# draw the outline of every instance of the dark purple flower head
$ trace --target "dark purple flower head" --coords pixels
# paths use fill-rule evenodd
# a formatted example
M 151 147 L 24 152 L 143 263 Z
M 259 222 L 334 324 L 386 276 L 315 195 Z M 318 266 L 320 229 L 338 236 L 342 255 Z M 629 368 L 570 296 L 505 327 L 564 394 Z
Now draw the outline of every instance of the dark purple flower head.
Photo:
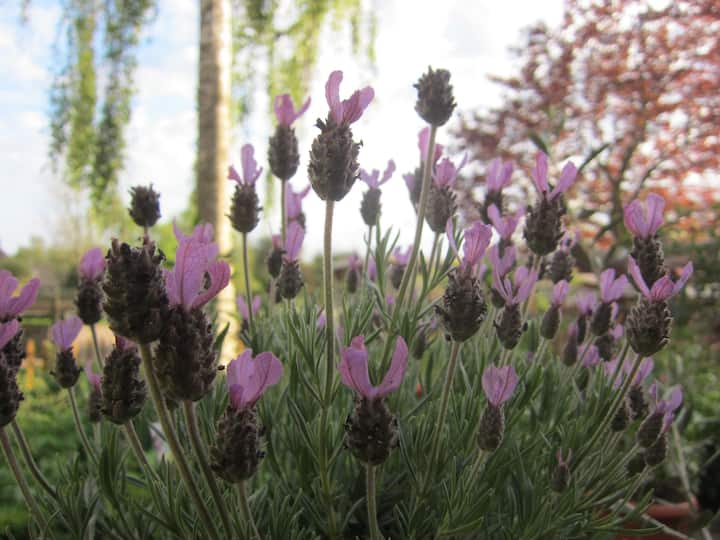
M 284 258 L 289 261 L 297 261 L 304 238 L 305 232 L 301 225 L 294 221 L 287 226 L 287 233 Z
M 569 284 L 566 280 L 562 280 L 554 285 L 552 296 L 552 304 L 556 306 L 561 306 L 565 299 L 568 293 L 569 289 Z
M 338 367 L 341 377 L 341 382 L 349 388 L 355 391 L 361 396 L 367 399 L 381 398 L 398 389 L 403 379 L 407 367 L 408 349 L 406 344 L 402 337 L 397 337 L 395 350 L 393 354 L 391 364 L 389 369 L 380 385 L 375 388 L 370 381 L 368 369 L 368 352 L 364 345 L 364 336 L 357 336 L 352 339 L 350 347 L 343 348 L 341 352 L 342 359 Z
M 106 261 L 102 248 L 92 248 L 85 253 L 82 258 L 79 267 L 79 272 L 82 278 L 89 280 L 95 280 L 101 277 L 106 267 Z
M 492 364 L 486 367 L 482 375 L 482 387 L 488 400 L 493 406 L 498 407 L 510 399 L 518 383 L 518 377 L 513 367 L 509 365 L 499 368 Z
M 264 168 L 258 168 L 256 160 L 254 158 L 254 147 L 250 144 L 245 144 L 241 150 L 241 156 L 242 176 L 240 176 L 234 166 L 230 166 L 228 175 L 228 179 L 235 181 L 241 186 L 244 185 L 254 185 L 261 174 Z
M 628 265 L 630 274 L 641 293 L 649 300 L 655 302 L 661 302 L 666 300 L 678 293 L 683 287 L 691 276 L 693 272 L 693 266 L 692 262 L 688 262 L 683 269 L 681 274 L 677 282 L 673 282 L 669 276 L 664 276 L 658 280 L 649 289 L 634 258 L 629 257 Z
M 283 367 L 279 359 L 270 352 L 263 352 L 254 357 L 252 349 L 247 349 L 227 366 L 227 380 L 230 403 L 236 410 L 240 410 L 253 407 L 269 387 L 278 383 L 282 377 Z
M 428 146 L 429 142 L 430 127 L 427 126 L 418 132 L 418 146 L 420 153 L 420 158 L 422 163 L 425 163 L 427 159 Z M 436 143 L 434 149 L 433 164 L 435 164 L 442 154 L 444 146 Z
M 311 100 L 309 96 L 299 110 L 295 111 L 291 96 L 288 94 L 283 94 L 275 97 L 274 104 L 274 110 L 278 123 L 289 128 L 310 106 Z
M 609 304 L 618 300 L 622 295 L 628 283 L 628 279 L 624 274 L 615 279 L 616 272 L 612 267 L 602 272 L 600 278 L 600 296 L 602 303 Z
M 596 307 L 598 302 L 597 295 L 590 291 L 585 291 L 578 293 L 576 303 L 576 305 L 580 316 L 589 316 L 594 311 Z
M 514 167 L 514 162 L 512 161 L 503 162 L 500 158 L 496 158 L 489 165 L 486 176 L 486 183 L 487 191 L 497 193 L 501 192 L 503 188 L 507 186 L 510 182 Z
M 547 179 L 548 171 L 548 166 L 547 155 L 542 152 L 538 152 L 536 156 L 536 165 L 533 174 L 533 182 L 539 194 L 544 198 L 550 201 L 555 199 L 563 193 L 572 185 L 576 178 L 577 170 L 575 166 L 572 162 L 568 162 L 564 167 L 561 173 L 559 181 L 551 192 Z
M 192 235 L 186 236 L 175 226 L 175 233 L 179 243 L 176 252 L 175 267 L 165 273 L 165 282 L 168 299 L 171 306 L 182 305 L 185 310 L 203 306 L 217 295 L 230 281 L 230 267 L 226 262 L 216 260 L 218 253 L 218 247 L 216 243 L 212 242 L 213 232 L 211 224 L 197 225 Z M 210 277 L 209 286 L 205 288 L 206 275 Z
M 648 392 L 652 399 L 653 403 L 653 412 L 659 414 L 663 415 L 663 424 L 662 433 L 666 433 L 675 417 L 675 411 L 679 408 L 683 401 L 683 394 L 682 389 L 678 384 L 670 389 L 670 395 L 668 399 L 664 400 L 659 399 L 659 389 L 657 383 L 653 383 L 649 389 Z
M 243 295 L 238 295 L 236 302 L 240 313 L 243 320 L 248 320 L 250 315 L 250 310 L 249 312 L 248 307 Z M 253 297 L 251 305 L 252 314 L 255 315 L 259 312 L 261 305 L 261 297 L 257 295 Z
M 58 351 L 62 352 L 71 348 L 73 343 L 77 337 L 83 325 L 82 321 L 77 316 L 73 316 L 65 320 L 59 321 L 51 326 L 51 339 L 55 345 Z
M 455 241 L 452 218 L 447 221 L 446 232 L 450 245 L 456 256 L 460 261 L 460 268 L 461 272 L 475 275 L 492 237 L 492 232 L 491 228 L 480 221 L 474 221 L 469 228 L 465 230 L 463 246 L 463 256 L 460 258 L 458 247 Z
M 509 241 L 514 233 L 522 215 L 522 212 L 517 212 L 516 214 L 503 217 L 495 204 L 492 204 L 488 209 L 488 214 L 493 226 L 503 240 Z
M 3 348 L 7 345 L 9 341 L 13 339 L 20 329 L 20 322 L 16 319 L 3 323 L 0 323 L 0 356 Z
M 659 195 L 651 193 L 646 197 L 645 205 L 636 199 L 626 206 L 624 210 L 624 220 L 626 228 L 636 237 L 644 239 L 648 239 L 654 236 L 663 223 L 663 213 L 665 205 L 665 200 Z
M 289 182 L 285 182 L 285 195 L 286 215 L 287 221 L 293 221 L 298 219 L 302 213 L 302 200 L 308 195 L 311 186 L 309 185 L 299 192 L 295 192 Z
M 349 125 L 358 120 L 374 97 L 374 90 L 369 86 L 354 92 L 350 98 L 341 101 L 339 95 L 339 87 L 343 77 L 343 72 L 338 70 L 332 72 L 329 77 L 325 87 L 326 99 L 330 109 L 330 114 L 337 125 Z
M 406 266 L 410 259 L 412 251 L 412 246 L 408 246 L 403 253 L 402 248 L 398 246 L 393 250 L 392 255 L 393 262 L 398 265 L 402 266 Z
M 499 244 L 494 244 L 488 251 L 488 257 L 494 273 L 496 272 L 501 277 L 503 277 L 509 273 L 515 264 L 516 258 L 516 251 L 514 246 L 505 247 L 502 258 L 500 255 Z
M 40 283 L 38 278 L 31 279 L 22 289 L 18 296 L 12 296 L 18 285 L 18 281 L 8 270 L 0 270 L 0 321 L 7 321 L 19 316 L 22 312 L 29 308 L 36 300 Z
M 452 187 L 454 184 L 460 171 L 468 162 L 468 156 L 466 152 L 457 168 L 454 163 L 447 157 L 442 159 L 435 167 L 433 174 L 433 178 L 436 186 L 440 188 L 445 187 Z
M 372 189 L 376 189 L 387 182 L 392 176 L 396 168 L 395 162 L 391 159 L 389 161 L 381 179 L 379 181 L 379 175 L 380 173 L 378 169 L 373 169 L 371 173 L 370 173 L 361 168 L 359 173 L 360 175 L 360 179 L 368 185 Z
M 530 271 L 526 266 L 522 266 L 515 270 L 513 282 L 511 283 L 507 277 L 501 277 L 494 269 L 493 278 L 493 286 L 506 302 L 506 305 L 518 305 L 524 302 L 530 295 L 534 286 L 538 279 L 538 269 Z

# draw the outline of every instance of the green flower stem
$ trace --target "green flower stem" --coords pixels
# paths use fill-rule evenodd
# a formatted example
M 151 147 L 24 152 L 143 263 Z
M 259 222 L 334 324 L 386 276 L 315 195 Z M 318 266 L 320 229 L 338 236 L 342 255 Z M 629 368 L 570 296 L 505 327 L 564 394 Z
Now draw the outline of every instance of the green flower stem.
M 326 203 L 324 234 L 323 268 L 324 306 L 326 318 L 326 358 L 325 383 L 320 425 L 320 471 L 321 483 L 326 502 L 329 519 L 330 538 L 336 537 L 335 513 L 332 504 L 331 489 L 328 466 L 328 413 L 332 394 L 333 378 L 335 367 L 334 357 L 335 343 L 334 315 L 333 310 L 333 281 L 332 246 L 332 228 L 334 205 L 334 201 L 329 198 Z
M 261 540 L 261 536 L 258 530 L 252 514 L 248 499 L 247 493 L 246 482 L 242 480 L 238 485 L 238 490 L 240 501 L 241 511 L 246 522 L 249 524 L 252 531 L 253 538 L 257 540 Z
M 282 245 L 284 249 L 286 241 L 287 220 L 286 211 L 286 191 L 287 181 L 281 181 L 281 235 Z
M 445 422 L 450 395 L 458 358 L 458 354 L 462 343 L 453 341 L 451 351 L 446 377 L 442 392 L 440 410 L 436 422 L 432 437 L 428 476 L 427 480 L 429 481 L 430 475 L 435 464 L 437 457 L 438 446 L 441 432 Z
M 437 127 L 432 125 L 430 129 L 427 158 L 424 165 L 420 198 L 417 211 L 417 219 L 416 228 L 412 252 L 409 262 L 405 270 L 396 302 L 396 307 L 394 313 L 399 312 L 402 307 L 411 279 L 415 274 L 414 269 L 420 249 L 424 224 L 424 220 L 428 196 L 430 189 L 431 170 L 433 163 L 432 157 L 434 152 Z
M 252 299 L 251 294 L 249 272 L 247 241 L 247 233 L 242 233 L 243 245 L 243 267 L 245 286 L 246 300 L 248 312 L 248 326 L 251 330 L 253 326 Z
M 440 235 L 439 233 L 435 233 L 432 246 L 430 255 L 427 260 L 428 270 L 428 275 L 431 276 L 433 275 L 433 271 L 435 264 L 436 255 L 438 251 Z M 414 282 L 414 279 L 410 280 Z M 415 271 L 416 274 L 416 268 Z
M 369 280 L 368 275 L 369 256 L 371 251 L 372 235 L 372 224 L 368 228 L 368 241 L 362 272 L 362 276 L 363 280 Z
M 94 464 L 97 465 L 97 457 L 93 448 L 83 428 L 80 418 L 76 399 L 73 387 L 67 389 L 76 428 L 79 436 L 87 454 Z
M 479 450 L 476 458 L 468 478 L 469 482 L 476 482 L 475 477 L 478 475 L 487 455 L 487 452 L 483 451 L 484 450 Z
M 219 539 L 219 536 L 210 513 L 201 496 L 179 442 L 168 410 L 152 365 L 153 361 L 153 356 L 148 344 L 140 344 L 140 351 L 145 367 L 145 374 L 156 411 L 169 447 L 177 465 L 179 472 L 206 529 L 212 538 Z
M 98 365 L 101 372 L 104 370 L 104 361 L 100 352 L 96 329 L 95 324 L 91 325 L 90 324 L 90 328 L 92 336 L 94 349 L 95 354 Z
M 222 520 L 224 529 L 230 539 L 233 535 L 233 529 L 231 520 L 221 492 L 217 483 L 213 472 L 210 467 L 200 432 L 194 403 L 190 401 L 183 401 L 183 408 L 186 422 L 190 437 L 190 441 L 201 467 L 203 473 L 209 486 Z
M 32 513 L 44 532 L 52 538 L 52 534 L 49 529 L 46 520 L 33 496 L 17 462 L 8 437 L 5 431 L 4 427 L 0 427 L 0 444 L 8 464 L 22 493 L 29 510 Z
M 25 462 L 32 475 L 40 486 L 53 498 L 57 499 L 57 494 L 55 489 L 43 475 L 34 459 L 28 442 L 16 419 L 13 419 L 11 423 L 15 438 L 23 456 Z
M 380 540 L 382 537 L 379 530 L 377 516 L 376 487 L 375 466 L 368 464 L 366 466 L 366 489 L 367 493 L 366 498 L 367 503 L 368 521 L 369 532 L 371 540 Z
M 144 450 L 131 420 L 129 420 L 123 425 L 127 438 L 139 464 L 142 468 L 147 476 L 151 477 L 158 482 L 163 483 L 156 471 L 152 468 L 147 460 Z M 149 477 L 148 480 L 152 480 Z

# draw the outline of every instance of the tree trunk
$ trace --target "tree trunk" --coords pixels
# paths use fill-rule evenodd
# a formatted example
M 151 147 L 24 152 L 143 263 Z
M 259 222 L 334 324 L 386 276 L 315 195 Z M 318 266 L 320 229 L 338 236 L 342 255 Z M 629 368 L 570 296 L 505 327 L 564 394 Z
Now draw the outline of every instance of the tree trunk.
M 232 248 L 230 224 L 226 216 L 229 200 L 227 193 L 227 168 L 229 164 L 229 150 L 231 107 L 230 88 L 232 44 L 231 37 L 231 11 L 230 0 L 200 0 L 200 28 L 199 41 L 197 110 L 198 114 L 198 130 L 196 172 L 198 213 L 200 221 L 212 224 L 221 255 L 227 255 Z M 218 323 L 220 328 L 230 322 L 230 326 L 222 356 L 227 359 L 229 354 L 234 354 L 235 318 L 228 316 L 234 308 L 234 290 L 231 283 L 218 297 Z

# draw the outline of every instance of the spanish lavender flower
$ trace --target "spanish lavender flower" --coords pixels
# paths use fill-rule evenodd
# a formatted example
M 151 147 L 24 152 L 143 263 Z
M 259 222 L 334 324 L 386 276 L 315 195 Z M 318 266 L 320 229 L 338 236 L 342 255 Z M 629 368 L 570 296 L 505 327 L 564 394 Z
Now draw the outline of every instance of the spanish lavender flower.
M 360 169 L 360 179 L 368 185 L 369 189 L 364 193 L 360 209 L 361 215 L 366 225 L 370 227 L 376 224 L 381 212 L 381 205 L 380 200 L 381 192 L 380 187 L 392 177 L 396 167 L 393 160 L 389 160 L 386 168 L 381 179 L 379 179 L 379 170 L 373 169 L 372 173 L 368 173 L 364 169 Z
M 102 304 L 103 296 L 101 283 L 106 266 L 104 254 L 100 248 L 92 248 L 85 253 L 82 258 L 79 267 L 80 281 L 75 302 L 77 313 L 84 324 L 92 325 L 100 321 L 102 314 Z
M 500 445 L 504 435 L 505 425 L 504 414 L 502 408 L 503 403 L 510 399 L 518 383 L 518 378 L 513 366 L 506 366 L 499 368 L 492 364 L 484 369 L 481 382 L 487 399 L 487 405 L 480 419 L 478 442 L 480 449 L 486 451 L 495 451 Z
M 566 341 L 563 351 L 562 356 L 563 363 L 568 366 L 572 366 L 577 362 L 579 341 L 578 336 L 578 327 L 577 323 L 572 323 L 568 329 Z
M 309 97 L 296 112 L 290 94 L 283 94 L 275 97 L 274 104 L 274 111 L 278 123 L 275 132 L 269 141 L 268 152 L 268 160 L 272 173 L 282 181 L 287 181 L 296 173 L 299 163 L 298 141 L 292 125 L 308 108 L 311 101 Z
M 288 225 L 286 243 L 281 272 L 277 282 L 279 292 L 284 299 L 291 299 L 295 298 L 304 284 L 298 261 L 299 253 L 301 247 L 304 239 L 304 230 L 297 222 L 293 222 Z
M 566 458 L 563 458 L 563 454 L 562 449 L 559 449 L 556 454 L 557 464 L 554 469 L 550 481 L 550 486 L 552 490 L 558 493 L 562 493 L 568 488 L 571 478 L 570 466 L 573 454 L 571 449 L 569 450 Z
M 514 163 L 511 161 L 503 162 L 500 158 L 496 158 L 489 164 L 486 176 L 486 188 L 485 199 L 479 209 L 482 220 L 487 224 L 491 224 L 491 220 L 488 211 L 491 206 L 496 206 L 501 215 L 504 205 L 502 191 L 510 182 L 514 167 Z
M 103 309 L 108 318 L 109 324 L 114 333 L 134 340 L 139 343 L 149 343 L 156 340 L 162 331 L 167 315 L 168 302 L 161 265 L 165 255 L 156 249 L 156 245 L 146 237 L 141 247 L 132 248 L 127 244 L 114 239 L 107 257 L 107 270 L 103 285 L 105 296 Z
M 418 90 L 418 95 L 415 107 L 416 111 L 422 119 L 432 126 L 438 127 L 444 125 L 449 119 L 456 105 L 453 94 L 453 88 L 450 82 L 450 72 L 444 69 L 433 70 L 432 67 L 428 67 L 428 71 L 422 76 L 414 86 Z
M 512 269 L 515 265 L 516 259 L 516 251 L 514 246 L 503 247 L 501 243 L 495 243 L 488 251 L 488 256 L 493 272 L 493 276 L 496 272 L 500 277 L 505 277 Z M 505 306 L 505 300 L 496 288 L 493 285 L 490 290 L 490 298 L 494 307 L 501 308 Z
M 353 136 L 350 125 L 358 120 L 374 97 L 374 90 L 369 86 L 354 92 L 350 98 L 341 101 L 339 95 L 339 87 L 343 77 L 342 71 L 332 71 L 325 86 L 326 99 L 330 110 L 326 121 L 318 119 L 316 125 L 322 131 L 312 143 L 308 173 L 313 189 L 322 200 L 340 201 L 349 192 L 358 176 L 359 165 L 357 161 L 360 144 L 353 141 Z
M 452 189 L 456 181 L 459 172 L 466 164 L 468 160 L 466 153 L 457 168 L 454 163 L 447 157 L 439 161 L 435 167 L 433 175 L 433 182 L 430 187 L 425 218 L 431 230 L 439 234 L 444 232 L 448 220 L 452 218 L 455 213 L 457 207 L 456 202 L 456 196 Z
M 92 362 L 88 362 L 85 367 L 85 373 L 90 386 L 90 391 L 87 404 L 88 410 L 88 418 L 91 423 L 99 423 L 102 419 L 101 409 L 102 403 L 102 387 L 101 378 L 99 374 L 93 372 L 92 367 Z
M 640 269 L 634 259 L 630 256 L 628 264 L 630 274 L 641 293 L 636 304 L 631 310 L 627 318 L 626 325 L 627 338 L 631 346 L 636 353 L 644 357 L 651 356 L 663 348 L 669 340 L 669 335 L 672 319 L 667 300 L 680 291 L 692 274 L 694 268 L 691 261 L 684 268 L 677 282 L 673 282 L 670 277 L 665 276 L 656 281 L 650 289 L 645 282 Z
M 576 303 L 576 305 L 578 312 L 578 317 L 577 321 L 578 329 L 578 342 L 581 343 L 584 341 L 586 333 L 588 321 L 597 307 L 598 303 L 597 295 L 589 291 L 578 292 Z
M 82 370 L 76 364 L 75 358 L 72 350 L 72 346 L 84 324 L 78 317 L 74 316 L 66 320 L 59 321 L 52 325 L 51 329 L 51 339 L 55 345 L 57 350 L 55 369 L 53 373 L 59 385 L 63 388 L 72 388 L 76 383 Z
M 569 288 L 568 282 L 563 280 L 555 284 L 552 295 L 551 306 L 545 314 L 541 322 L 540 333 L 545 339 L 552 340 L 557 332 L 560 322 L 560 309 L 567 295 Z
M 308 194 L 310 190 L 310 186 L 309 185 L 299 192 L 295 192 L 292 188 L 289 182 L 285 184 L 285 195 L 286 219 L 288 223 L 296 221 L 305 229 L 306 223 L 306 218 L 302 208 L 302 201 Z
M 561 225 L 561 217 L 566 213 L 562 195 L 573 183 L 577 175 L 577 171 L 573 163 L 569 162 L 564 166 L 557 185 L 551 191 L 547 178 L 548 167 L 547 156 L 539 151 L 536 158 L 536 165 L 533 175 L 533 181 L 540 198 L 534 207 L 528 209 L 524 234 L 529 248 L 538 256 L 544 256 L 555 250 L 562 235 Z
M 258 423 L 255 405 L 269 387 L 278 383 L 282 377 L 283 367 L 279 359 L 270 352 L 263 352 L 253 358 L 253 351 L 248 349 L 229 364 L 227 371 L 227 380 L 229 399 L 228 405 L 217 425 L 216 441 L 210 450 L 211 466 L 214 472 L 229 483 L 238 483 L 248 479 L 255 473 L 264 454 L 260 449 L 260 439 L 264 430 Z
M 272 249 L 267 259 L 267 269 L 272 278 L 277 278 L 280 274 L 282 267 L 282 259 L 285 252 L 283 248 L 281 235 L 272 235 L 271 241 L 272 243 Z
M 394 288 L 398 290 L 401 285 L 405 269 L 410 259 L 412 251 L 412 246 L 407 246 L 404 252 L 399 246 L 392 251 L 392 263 L 389 274 L 390 281 Z
M 106 419 L 115 424 L 122 425 L 129 421 L 140 413 L 147 396 L 146 384 L 140 377 L 140 368 L 141 360 L 136 346 L 130 341 L 115 334 L 115 346 L 105 360 L 105 365 L 102 380 L 102 401 L 101 412 Z
M 494 272 L 494 286 L 505 301 L 505 306 L 502 312 L 500 320 L 494 323 L 498 338 L 506 349 L 513 349 L 517 344 L 522 334 L 523 323 L 520 305 L 528 299 L 538 278 L 538 270 L 529 270 L 524 265 L 515 271 L 513 283 L 506 277 L 501 277 Z
M 476 333 L 483 321 L 487 312 L 487 307 L 482 292 L 481 280 L 478 275 L 479 266 L 492 236 L 491 228 L 479 221 L 474 222 L 465 232 L 462 257 L 460 257 L 454 238 L 452 220 L 447 221 L 447 234 L 450 244 L 456 255 L 460 260 L 459 266 L 451 271 L 448 277 L 448 284 L 440 305 L 435 305 L 435 310 L 438 315 L 450 338 L 457 342 L 465 341 Z
M 348 267 L 346 275 L 346 287 L 349 293 L 353 294 L 357 291 L 360 280 L 360 276 L 362 269 L 362 262 L 357 254 L 353 253 L 348 259 Z
M 670 391 L 670 397 L 665 400 L 659 400 L 659 389 L 657 383 L 654 383 L 649 390 L 652 402 L 652 410 L 639 427 L 636 436 L 638 444 L 643 448 L 649 448 L 663 435 L 668 431 L 675 417 L 675 411 L 681 406 L 683 399 L 682 389 L 678 386 L 673 387 Z
M 247 332 L 248 326 L 248 322 L 250 318 L 250 313 L 254 316 L 259 312 L 261 305 L 261 297 L 257 295 L 252 298 L 250 309 L 249 310 L 243 294 L 237 296 L 236 301 L 238 309 L 242 319 L 242 330 Z
M 488 216 L 490 221 L 500 237 L 502 246 L 510 246 L 512 243 L 512 237 L 523 213 L 519 212 L 514 215 L 503 217 L 500 211 L 496 205 L 492 204 L 487 211 Z
M 404 340 L 398 336 L 390 367 L 379 386 L 373 386 L 370 380 L 368 370 L 368 352 L 364 345 L 364 336 L 357 336 L 352 339 L 350 347 L 343 348 L 341 352 L 341 361 L 338 367 L 342 383 L 356 393 L 354 409 L 345 422 L 345 445 L 357 459 L 370 465 L 379 465 L 387 459 L 391 450 L 397 446 L 398 442 L 397 420 L 388 409 L 384 399 L 388 394 L 397 390 L 402 382 L 407 367 L 408 349 Z
M 237 182 L 233 196 L 229 217 L 232 225 L 238 232 L 246 234 L 254 230 L 259 221 L 259 213 L 262 209 L 259 205 L 259 201 L 256 191 L 255 185 L 263 169 L 258 167 L 254 157 L 254 147 L 250 144 L 246 144 L 241 149 L 242 177 L 232 165 L 229 168 L 228 179 Z
M 40 285 L 39 279 L 33 278 L 22 288 L 18 296 L 12 296 L 18 285 L 18 281 L 8 270 L 0 270 L 0 323 L 9 322 L 20 317 L 22 313 L 35 303 Z M 18 325 L 16 334 L 0 348 L 0 355 L 4 356 L 7 367 L 14 375 L 18 371 L 26 354 L 23 342 L 23 332 L 22 327 Z
M 208 393 L 217 371 L 217 361 L 212 326 L 202 308 L 229 284 L 230 268 L 226 262 L 216 260 L 219 246 L 212 241 L 213 231 L 211 224 L 197 226 L 192 235 L 186 236 L 176 227 L 175 232 L 178 244 L 174 269 L 165 273 L 165 283 L 170 307 L 165 323 L 165 328 L 159 339 L 154 366 L 164 395 L 173 400 L 197 401 Z
M 21 332 L 20 324 L 18 320 L 14 319 L 6 322 L 0 322 L 0 428 L 2 428 L 10 423 L 15 417 L 19 408 L 20 403 L 24 398 L 17 384 L 17 370 L 12 367 L 7 356 L 3 352 Z
M 572 273 L 575 262 L 574 258 L 571 253 L 571 249 L 575 244 L 577 240 L 567 233 L 564 238 L 560 241 L 560 244 L 553 254 L 549 267 L 549 276 L 553 283 L 557 283 L 562 280 L 570 282 L 572 278 Z
M 131 203 L 129 209 L 129 213 L 134 222 L 140 227 L 147 228 L 154 226 L 161 216 L 159 200 L 161 195 L 154 190 L 152 184 L 146 187 L 144 186 L 135 186 L 130 189 L 131 199 Z
M 601 273 L 600 280 L 600 303 L 595 310 L 591 323 L 590 328 L 595 336 L 600 336 L 606 333 L 610 328 L 613 308 L 612 307 L 613 303 L 621 297 L 628 284 L 627 278 L 624 274 L 615 279 L 616 272 L 612 267 Z
M 634 245 L 631 255 L 638 263 L 645 283 L 650 287 L 658 280 L 668 272 L 664 262 L 664 255 L 661 243 L 656 233 L 663 223 L 663 213 L 665 205 L 665 200 L 657 194 L 651 193 L 646 198 L 645 205 L 636 199 L 626 206 L 624 210 L 624 219 L 626 227 L 634 236 Z

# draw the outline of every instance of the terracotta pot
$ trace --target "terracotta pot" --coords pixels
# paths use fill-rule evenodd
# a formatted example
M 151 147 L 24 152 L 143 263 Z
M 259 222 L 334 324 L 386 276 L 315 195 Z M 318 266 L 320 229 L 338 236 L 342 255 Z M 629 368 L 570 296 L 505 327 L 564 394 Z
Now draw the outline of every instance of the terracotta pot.
M 681 503 L 653 504 L 647 508 L 646 514 L 650 517 L 660 522 L 670 528 L 680 533 L 687 534 L 693 515 L 693 507 L 687 502 Z M 677 540 L 677 538 L 661 532 L 654 534 L 641 537 L 646 540 Z M 633 529 L 648 527 L 642 523 L 633 523 L 625 523 L 625 527 Z M 618 535 L 615 540 L 637 540 L 637 536 Z

